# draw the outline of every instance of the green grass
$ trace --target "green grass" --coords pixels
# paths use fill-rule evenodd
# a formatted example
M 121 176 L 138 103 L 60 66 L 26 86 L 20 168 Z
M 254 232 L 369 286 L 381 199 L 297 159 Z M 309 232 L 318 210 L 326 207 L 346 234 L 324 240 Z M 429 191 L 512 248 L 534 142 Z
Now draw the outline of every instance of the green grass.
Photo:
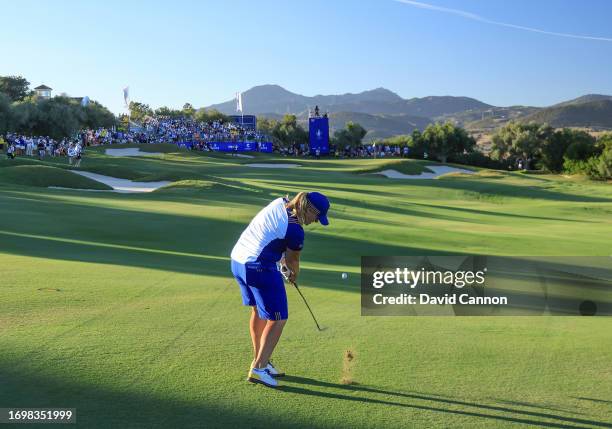
M 0 288 L 0 407 L 76 407 L 79 428 L 220 427 L 477 427 L 611 427 L 612 387 L 612 327 L 610 319 L 565 317 L 463 318 L 360 316 L 359 267 L 360 255 L 413 255 L 459 253 L 502 255 L 611 255 L 612 188 L 607 184 L 543 175 L 532 176 L 483 170 L 474 175 L 409 182 L 353 173 L 386 164 L 389 160 L 301 160 L 297 169 L 253 169 L 243 167 L 245 159 L 188 152 L 168 152 L 153 158 L 111 158 L 98 149 L 87 151 L 81 169 L 129 178 L 179 177 L 182 181 L 149 194 L 91 193 L 41 188 L 38 180 L 20 185 L 3 179 L 0 191 L 0 254 L 2 265 Z M 325 331 L 318 333 L 298 295 L 288 289 L 290 318 L 274 358 L 277 365 L 290 374 L 279 392 L 244 382 L 251 359 L 247 309 L 241 306 L 239 292 L 229 272 L 229 251 L 247 223 L 270 199 L 302 190 L 321 190 L 331 198 L 330 227 L 307 227 L 300 284 Z M 352 385 L 341 384 L 344 352 L 353 351 Z M 66 160 L 52 159 L 40 164 L 55 176 Z M 293 162 L 288 158 L 259 156 L 257 162 Z M 0 177 L 14 174 L 16 167 L 1 163 Z M 341 272 L 349 273 L 348 281 L 341 281 Z
M 41 165 L 18 165 L 16 166 L 6 166 L 0 169 L 0 182 L 6 185 L 10 184 L 40 187 L 46 188 L 50 186 L 80 189 L 105 190 L 111 190 L 112 188 L 104 184 L 73 173 L 64 169 Z

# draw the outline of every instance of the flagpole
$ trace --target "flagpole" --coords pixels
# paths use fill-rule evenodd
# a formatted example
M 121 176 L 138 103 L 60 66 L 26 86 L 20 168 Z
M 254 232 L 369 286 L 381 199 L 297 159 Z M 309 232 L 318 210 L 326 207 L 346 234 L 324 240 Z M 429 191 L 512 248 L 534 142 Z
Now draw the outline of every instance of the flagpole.
M 129 133 L 130 129 L 131 116 L 131 112 L 129 106 L 129 86 L 128 86 L 123 90 L 124 96 L 124 100 L 126 107 L 128 111 L 128 116 L 127 133 Z

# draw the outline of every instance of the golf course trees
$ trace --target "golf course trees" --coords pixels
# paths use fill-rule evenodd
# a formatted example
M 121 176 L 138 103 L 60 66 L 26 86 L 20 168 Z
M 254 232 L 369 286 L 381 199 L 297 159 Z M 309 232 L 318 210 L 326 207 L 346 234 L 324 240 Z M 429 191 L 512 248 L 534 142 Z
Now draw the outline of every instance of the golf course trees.
M 77 108 L 79 105 L 66 97 L 55 97 L 47 100 L 43 99 L 37 103 L 37 118 L 33 132 L 36 135 L 43 135 L 52 137 L 56 139 L 72 135 L 80 129 L 80 125 L 85 122 L 85 115 L 83 111 Z
M 0 135 L 4 134 L 9 130 L 12 123 L 12 117 L 11 100 L 6 94 L 0 93 Z
M 166 106 L 162 106 L 154 111 L 154 114 L 157 116 L 164 117 L 177 118 L 182 116 L 182 112 L 183 111 L 179 110 L 172 109 Z
M 0 93 L 3 93 L 10 98 L 11 101 L 21 101 L 29 95 L 31 94 L 31 90 L 29 88 L 30 83 L 24 77 L 20 76 L 0 76 Z
M 536 124 L 538 123 L 523 124 L 516 122 L 510 122 L 496 133 L 492 138 L 492 150 L 491 154 L 494 159 L 508 159 L 513 160 L 521 158 L 525 160 L 539 160 L 541 156 L 543 147 L 554 132 L 553 128 L 546 124 Z
M 595 161 L 592 161 L 592 169 L 590 172 L 590 177 L 599 180 L 607 180 L 612 179 L 612 133 L 606 133 L 600 137 L 597 144 L 602 153 L 597 157 Z
M 437 123 L 428 125 L 420 137 L 420 143 L 423 149 L 429 156 L 437 159 L 445 163 L 449 157 L 471 152 L 473 151 L 476 143 L 474 139 L 468 135 L 465 129 L 456 126 L 449 122 L 443 124 Z
M 0 118 L 0 133 L 4 124 L 5 131 L 14 132 L 30 135 L 48 136 L 58 139 L 71 136 L 83 128 L 112 127 L 116 122 L 115 116 L 107 109 L 98 102 L 92 101 L 86 106 L 82 106 L 77 100 L 61 96 L 48 99 L 43 99 L 35 97 L 28 97 L 22 101 L 11 104 L 7 114 L 5 105 L 0 99 L 0 110 L 2 116 L 7 115 L 9 119 Z
M 154 111 L 150 108 L 148 104 L 132 101 L 129 103 L 130 119 L 133 121 L 138 122 L 142 122 L 145 116 L 152 116 Z
M 297 119 L 295 115 L 286 114 L 280 122 L 274 122 L 271 134 L 275 141 L 285 146 L 296 144 L 308 143 L 308 133 L 302 126 L 297 123 Z
M 333 142 L 335 144 L 339 147 L 354 146 L 360 146 L 367 132 L 360 124 L 348 121 L 344 129 L 338 130 L 334 133 Z
M 81 107 L 85 115 L 84 122 L 81 126 L 81 128 L 98 128 L 100 127 L 109 128 L 116 125 L 117 120 L 113 113 L 108 110 L 105 106 L 96 101 L 90 101 L 86 107 Z
M 226 122 L 230 121 L 230 117 L 226 115 L 215 109 L 209 109 L 201 108 L 196 111 L 194 115 L 194 119 L 198 122 L 202 122 L 221 121 Z M 180 117 L 182 114 L 182 112 L 178 111 Z
M 270 135 L 274 134 L 273 133 L 273 131 L 278 122 L 276 120 L 262 116 L 258 116 L 256 122 L 257 130 L 261 132 Z
M 597 140 L 586 131 L 567 128 L 556 130 L 546 124 L 539 124 L 535 123 L 525 124 L 510 122 L 496 133 L 492 139 L 492 158 L 496 160 L 507 160 L 513 163 L 520 158 L 533 161 L 527 168 L 539 167 L 554 173 L 584 174 L 593 179 L 600 180 L 612 178 L 612 134 L 605 134 Z
M 563 171 L 564 157 L 569 147 L 575 143 L 581 144 L 586 143 L 593 146 L 596 140 L 586 132 L 572 129 L 564 128 L 553 133 L 544 143 L 542 149 L 542 163 L 543 167 L 552 172 L 559 173 Z
M 183 105 L 182 114 L 182 115 L 189 118 L 193 118 L 196 112 L 196 110 L 191 103 L 186 103 Z
M 603 134 L 598 140 L 587 134 L 587 136 L 581 135 L 569 144 L 563 156 L 563 169 L 566 173 L 575 174 L 584 174 L 592 179 L 599 180 L 605 180 L 612 179 L 612 133 Z
M 414 129 L 410 137 L 412 138 L 407 143 L 410 149 L 409 152 L 409 156 L 412 157 L 421 159 L 424 157 L 425 151 L 424 143 L 422 137 L 422 133 L 419 129 Z

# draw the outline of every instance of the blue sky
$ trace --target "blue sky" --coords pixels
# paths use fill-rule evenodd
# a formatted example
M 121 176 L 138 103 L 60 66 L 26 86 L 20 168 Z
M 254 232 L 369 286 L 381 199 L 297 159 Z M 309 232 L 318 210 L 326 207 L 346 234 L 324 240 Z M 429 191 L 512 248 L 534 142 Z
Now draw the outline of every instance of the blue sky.
M 418 5 L 391 0 L 314 0 L 299 2 L 233 0 L 229 1 L 23 1 L 3 3 L 0 45 L 0 75 L 23 75 L 35 86 L 45 82 L 57 92 L 97 99 L 116 113 L 123 112 L 122 88 L 129 85 L 132 99 L 154 106 L 181 107 L 185 101 L 199 107 L 232 99 L 236 91 L 244 91 L 255 85 L 274 83 L 304 95 L 347 93 L 385 87 L 405 98 L 438 95 L 470 96 L 494 105 L 548 105 L 589 93 L 612 94 L 612 0 L 430 0 Z M 559 36 L 514 28 L 490 22 L 510 24 L 550 32 L 609 39 L 599 40 Z M 248 114 L 248 98 L 243 103 Z

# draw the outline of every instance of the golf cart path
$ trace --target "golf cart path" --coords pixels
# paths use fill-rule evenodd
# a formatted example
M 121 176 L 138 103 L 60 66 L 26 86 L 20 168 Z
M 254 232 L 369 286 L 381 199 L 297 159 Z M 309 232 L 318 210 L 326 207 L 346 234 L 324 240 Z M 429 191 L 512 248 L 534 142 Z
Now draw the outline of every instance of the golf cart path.
M 146 156 L 163 155 L 162 153 L 148 152 L 144 152 L 140 151 L 140 148 L 124 148 L 122 149 L 106 149 L 105 152 L 106 155 L 117 157 L 136 156 Z
M 70 170 L 74 173 L 105 184 L 113 188 L 113 192 L 126 193 L 147 192 L 151 192 L 164 186 L 171 184 L 172 182 L 168 181 L 150 182 L 137 182 L 126 179 L 117 178 L 84 171 L 78 171 Z
M 445 174 L 452 173 L 474 174 L 475 171 L 446 166 L 432 166 L 428 165 L 427 168 L 434 171 L 432 173 L 426 172 L 416 175 L 408 175 L 397 171 L 392 169 L 384 170 L 380 172 L 372 173 L 373 174 L 383 175 L 388 178 L 395 179 L 434 179 L 439 177 Z

